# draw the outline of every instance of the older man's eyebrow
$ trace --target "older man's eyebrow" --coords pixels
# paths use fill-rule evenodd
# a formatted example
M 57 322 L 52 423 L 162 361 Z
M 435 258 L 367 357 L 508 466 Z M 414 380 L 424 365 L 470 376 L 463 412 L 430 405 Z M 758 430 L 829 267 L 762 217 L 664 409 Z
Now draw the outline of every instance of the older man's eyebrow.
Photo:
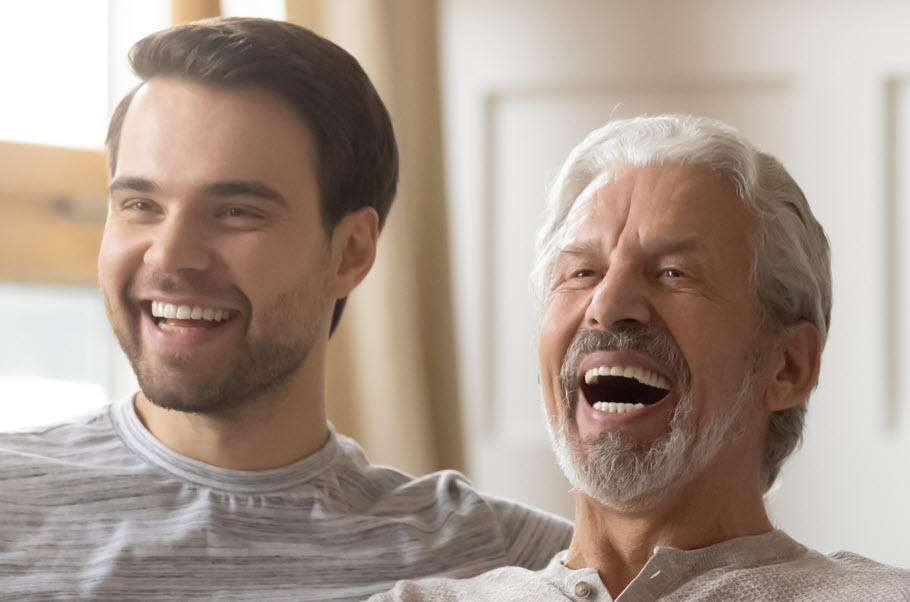
M 256 197 L 275 202 L 286 208 L 287 204 L 286 200 L 282 194 L 275 189 L 259 181 L 224 181 L 208 184 L 203 187 L 203 192 L 208 196 L 224 197 L 241 196 Z
M 591 240 L 585 241 L 572 241 L 559 248 L 558 255 L 582 256 L 590 256 L 598 254 L 601 250 L 600 245 L 597 241 Z
M 155 192 L 159 190 L 158 184 L 146 178 L 131 176 L 120 176 L 111 181 L 108 186 L 109 193 L 119 190 L 126 190 L 140 192 Z

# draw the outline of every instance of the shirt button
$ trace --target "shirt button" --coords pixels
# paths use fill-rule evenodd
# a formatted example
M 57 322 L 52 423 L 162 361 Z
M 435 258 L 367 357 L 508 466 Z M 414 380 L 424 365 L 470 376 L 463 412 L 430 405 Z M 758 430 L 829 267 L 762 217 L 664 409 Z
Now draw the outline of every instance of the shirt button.
M 586 598 L 590 596 L 592 592 L 592 588 L 591 585 L 584 581 L 580 581 L 574 585 L 574 591 L 575 595 L 581 598 Z

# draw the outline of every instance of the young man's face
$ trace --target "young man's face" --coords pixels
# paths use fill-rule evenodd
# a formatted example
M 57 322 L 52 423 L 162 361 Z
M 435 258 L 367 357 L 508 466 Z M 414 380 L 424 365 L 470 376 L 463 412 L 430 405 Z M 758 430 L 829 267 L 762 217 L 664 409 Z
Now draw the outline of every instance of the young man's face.
M 123 123 L 116 166 L 110 185 L 110 207 L 99 259 L 99 279 L 111 324 L 134 369 L 144 394 L 157 405 L 188 411 L 219 412 L 266 393 L 278 391 L 291 380 L 315 343 L 326 334 L 333 301 L 326 292 L 328 240 L 321 223 L 314 143 L 311 130 L 289 102 L 270 92 L 254 88 L 222 88 L 169 78 L 153 78 L 136 93 Z

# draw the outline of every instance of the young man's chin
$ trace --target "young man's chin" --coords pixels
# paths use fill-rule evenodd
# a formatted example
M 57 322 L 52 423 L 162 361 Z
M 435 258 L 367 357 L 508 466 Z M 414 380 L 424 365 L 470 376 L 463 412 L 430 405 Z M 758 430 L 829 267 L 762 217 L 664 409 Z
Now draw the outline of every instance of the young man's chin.
M 229 406 L 233 408 L 233 403 L 214 392 L 218 389 L 210 385 L 198 385 L 175 388 L 172 381 L 168 386 L 157 382 L 139 382 L 143 397 L 155 406 L 162 409 L 190 413 L 197 413 L 204 414 L 217 413 Z

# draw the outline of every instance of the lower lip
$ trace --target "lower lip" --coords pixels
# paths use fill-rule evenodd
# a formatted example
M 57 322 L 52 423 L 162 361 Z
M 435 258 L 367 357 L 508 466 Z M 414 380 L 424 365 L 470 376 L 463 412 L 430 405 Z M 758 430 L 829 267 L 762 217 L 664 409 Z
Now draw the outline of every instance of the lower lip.
M 161 328 L 148 312 L 142 312 L 142 327 L 145 332 L 147 340 L 154 346 L 187 351 L 217 344 L 225 344 L 225 338 L 231 335 L 237 328 L 239 321 L 236 317 L 212 327 L 180 327 L 173 329 Z
M 576 420 L 581 434 L 593 434 L 653 423 L 669 423 L 669 419 L 678 400 L 676 394 L 672 391 L 658 402 L 630 412 L 620 413 L 596 410 L 584 397 L 580 390 L 576 413 Z

